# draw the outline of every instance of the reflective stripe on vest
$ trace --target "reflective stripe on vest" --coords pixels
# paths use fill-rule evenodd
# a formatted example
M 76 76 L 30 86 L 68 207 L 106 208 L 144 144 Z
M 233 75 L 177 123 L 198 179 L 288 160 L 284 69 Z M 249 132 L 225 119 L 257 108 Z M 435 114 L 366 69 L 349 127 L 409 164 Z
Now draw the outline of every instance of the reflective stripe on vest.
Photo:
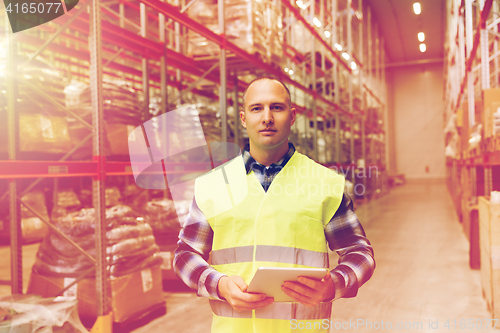
M 321 303 L 316 306 L 311 308 L 299 303 L 283 302 L 276 302 L 263 308 L 255 310 L 255 318 L 264 319 L 277 319 L 290 320 L 294 319 L 299 320 L 307 320 L 330 319 L 332 303 L 330 302 Z M 224 301 L 214 300 L 210 299 L 209 302 L 214 314 L 221 317 L 242 318 L 252 318 L 252 311 L 245 311 L 239 312 L 233 309 L 231 305 Z
M 328 267 L 328 254 L 326 253 L 290 247 L 266 245 L 256 245 L 256 251 L 255 260 L 260 261 L 275 262 L 317 267 Z M 211 258 L 213 265 L 219 265 L 246 262 L 252 262 L 254 246 L 243 246 L 241 247 L 234 247 L 212 251 Z

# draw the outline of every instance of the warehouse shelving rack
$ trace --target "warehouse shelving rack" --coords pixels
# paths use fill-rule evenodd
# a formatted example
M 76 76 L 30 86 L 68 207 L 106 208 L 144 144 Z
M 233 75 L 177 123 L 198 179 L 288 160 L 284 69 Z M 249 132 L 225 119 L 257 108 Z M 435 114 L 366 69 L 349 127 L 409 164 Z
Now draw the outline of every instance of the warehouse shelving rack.
M 500 60 L 499 44 L 500 2 L 496 0 L 482 0 L 474 4 L 472 0 L 467 0 L 461 3 L 454 1 L 448 9 L 451 20 L 448 28 L 449 34 L 448 62 L 446 91 L 446 120 L 455 115 L 457 119 L 457 125 L 460 129 L 457 153 L 452 157 L 447 157 L 447 182 L 457 213 L 463 224 L 464 231 L 470 243 L 470 267 L 479 269 L 479 245 L 478 196 L 489 196 L 492 190 L 500 190 L 500 148 L 498 136 L 485 137 L 485 113 L 482 105 L 483 99 L 482 90 L 500 87 Z M 475 147 L 469 145 L 471 129 L 482 123 L 483 129 L 481 141 Z
M 172 107 L 166 102 L 174 99 L 180 101 L 191 93 L 215 100 L 219 98 L 222 127 L 221 140 L 228 141 L 227 120 L 228 90 L 233 93 L 233 107 L 237 108 L 239 95 L 246 85 L 243 75 L 249 73 L 266 73 L 279 77 L 291 87 L 292 97 L 303 96 L 303 102 L 293 101 L 298 110 L 312 120 L 313 152 L 304 151 L 318 161 L 318 122 L 322 123 L 325 132 L 329 123 L 336 138 L 330 156 L 335 158 L 324 164 L 340 166 L 341 156 L 341 121 L 348 122 L 353 129 L 355 121 L 359 122 L 362 153 L 358 154 L 366 163 L 377 151 L 384 150 L 383 140 L 374 140 L 374 136 L 384 136 L 384 131 L 365 124 L 365 109 L 372 106 L 385 110 L 384 69 L 384 52 L 383 41 L 371 17 L 371 10 L 361 1 L 343 0 L 313 1 L 307 6 L 300 6 L 287 0 L 276 2 L 286 17 L 284 52 L 288 67 L 307 74 L 304 82 L 294 79 L 293 74 L 284 71 L 282 67 L 262 61 L 230 42 L 223 33 L 218 35 L 188 16 L 185 11 L 193 2 L 173 5 L 159 0 L 124 1 L 103 4 L 98 0 L 87 2 L 82 0 L 76 10 L 61 17 L 53 24 L 41 26 L 35 30 L 42 39 L 30 33 L 9 34 L 9 68 L 14 68 L 14 58 L 19 44 L 27 52 L 34 46 L 40 46 L 35 55 L 41 55 L 44 50 L 50 50 L 52 59 L 70 75 L 89 79 L 92 90 L 93 123 L 84 125 L 93 131 L 84 141 L 93 139 L 93 161 L 66 161 L 71 152 L 60 161 L 17 161 L 15 124 L 17 120 L 13 102 L 16 71 L 8 74 L 9 146 L 9 161 L 0 161 L 2 172 L 0 178 L 9 179 L 9 188 L 11 216 L 12 293 L 22 293 L 20 226 L 18 210 L 20 202 L 15 179 L 30 178 L 93 177 L 93 196 L 99 222 L 96 232 L 97 259 L 87 257 L 96 263 L 96 282 L 98 293 L 98 314 L 105 317 L 109 312 L 107 278 L 104 250 L 104 180 L 107 175 L 133 175 L 129 163 L 107 161 L 103 154 L 102 101 L 102 75 L 123 77 L 133 83 L 135 89 L 142 90 L 144 97 L 144 113 L 146 117 L 150 90 L 157 89 L 162 97 L 161 113 L 166 112 Z M 218 61 L 200 61 L 182 54 L 182 45 L 186 30 L 191 30 L 219 46 Z M 302 25 L 303 32 L 312 35 L 309 56 L 302 54 L 286 42 L 295 39 L 293 25 Z M 347 86 L 342 93 L 347 94 L 347 103 L 343 102 L 338 84 L 341 71 L 347 72 Z M 350 151 L 347 166 L 355 167 L 354 132 L 350 130 Z M 224 32 L 224 1 L 218 1 L 219 29 Z M 203 82 L 219 84 L 219 93 L 197 87 Z M 190 172 L 185 166 L 173 165 L 165 172 Z M 358 45 L 353 45 L 352 26 L 353 16 L 357 26 Z M 326 85 L 330 81 L 335 83 L 334 94 L 326 95 Z M 117 18 L 118 24 L 102 19 L 103 12 Z M 127 10 L 138 12 L 138 17 L 126 18 Z M 386 164 L 383 158 L 371 158 L 377 163 Z M 356 69 L 347 61 L 351 56 L 356 64 Z M 243 63 L 247 64 L 243 73 L 237 72 Z M 319 28 L 314 19 L 319 14 L 321 19 Z M 67 111 L 61 104 L 53 104 L 60 110 Z M 118 3 L 118 13 L 109 7 Z M 157 25 L 158 34 L 147 25 Z M 358 83 L 355 91 L 352 81 L 355 77 Z M 354 105 L 354 94 L 358 95 L 358 104 Z M 318 92 L 318 82 L 322 82 L 323 89 Z M 47 33 L 52 33 L 50 39 L 43 40 Z M 87 34 L 90 39 L 85 50 Z M 140 31 L 132 31 L 131 25 Z M 84 12 L 89 5 L 89 13 Z M 325 36 L 327 30 L 331 36 Z

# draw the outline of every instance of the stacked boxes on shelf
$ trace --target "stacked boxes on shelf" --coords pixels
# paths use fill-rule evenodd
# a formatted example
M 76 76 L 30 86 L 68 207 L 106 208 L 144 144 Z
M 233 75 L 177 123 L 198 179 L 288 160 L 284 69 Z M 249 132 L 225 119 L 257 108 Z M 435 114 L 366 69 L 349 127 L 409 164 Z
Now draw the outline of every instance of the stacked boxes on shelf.
M 479 207 L 479 226 L 480 248 L 481 276 L 484 295 L 486 299 L 488 307 L 492 315 L 492 318 L 499 318 L 500 314 L 500 203 L 492 203 L 484 197 L 479 197 L 478 203 Z
M 69 139 L 67 122 L 64 114 L 55 105 L 64 105 L 64 97 L 63 90 L 66 83 L 59 72 L 41 60 L 33 60 L 26 65 L 20 65 L 18 84 L 15 109 L 19 116 L 19 151 L 25 153 L 38 153 L 63 154 L 68 152 L 72 147 Z M 5 80 L 0 80 L 0 152 L 7 152 L 7 131 L 5 127 L 7 122 L 7 105 Z M 0 69 L 6 66 L 5 59 L 0 58 Z M 26 61 L 27 57 L 19 56 L 19 62 Z
M 484 89 L 483 92 L 483 128 L 484 138 L 494 137 L 498 130 L 500 133 L 500 88 Z
M 281 3 L 276 4 L 271 1 L 241 0 L 225 0 L 225 36 L 227 40 L 249 53 L 261 58 L 264 62 L 281 64 L 283 53 L 282 47 L 283 39 L 281 17 Z M 219 33 L 217 1 L 209 0 L 201 0 L 194 3 L 188 10 L 188 15 L 214 32 Z M 219 55 L 219 46 L 207 41 L 205 37 L 199 35 L 192 31 L 188 31 L 188 38 L 189 42 L 187 52 L 190 57 L 207 57 Z

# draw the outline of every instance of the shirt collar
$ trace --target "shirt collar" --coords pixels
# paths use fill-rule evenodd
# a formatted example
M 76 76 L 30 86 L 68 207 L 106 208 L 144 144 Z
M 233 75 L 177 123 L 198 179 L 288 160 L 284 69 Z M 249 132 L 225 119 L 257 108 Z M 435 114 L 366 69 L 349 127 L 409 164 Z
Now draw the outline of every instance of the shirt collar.
M 250 154 L 249 150 L 251 150 L 248 143 L 244 148 L 242 154 L 247 174 L 254 169 L 258 169 L 261 171 L 265 169 L 266 167 L 257 162 Z M 281 170 L 285 166 L 295 152 L 295 148 L 293 144 L 289 142 L 289 150 L 278 162 L 270 164 L 269 168 L 279 167 Z

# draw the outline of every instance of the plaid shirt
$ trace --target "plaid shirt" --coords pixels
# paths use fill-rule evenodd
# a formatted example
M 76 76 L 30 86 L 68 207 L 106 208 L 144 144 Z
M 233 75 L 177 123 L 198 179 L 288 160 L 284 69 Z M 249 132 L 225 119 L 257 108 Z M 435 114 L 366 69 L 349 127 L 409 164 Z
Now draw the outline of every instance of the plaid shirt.
M 372 276 L 375 265 L 372 248 L 358 219 L 354 212 L 351 199 L 344 193 L 340 206 L 325 228 L 325 236 L 331 250 L 339 254 L 339 264 L 331 272 L 335 287 L 335 294 L 333 300 L 343 297 L 355 297 L 359 288 Z M 186 224 L 179 234 L 178 246 L 175 252 L 174 263 L 174 269 L 177 274 L 188 286 L 197 291 L 196 295 L 220 299 L 217 290 L 218 280 L 226 274 L 220 273 L 207 263 L 213 240 L 213 231 L 203 213 L 193 199 Z M 274 178 L 290 159 L 295 151 L 293 144 L 289 143 L 289 150 L 281 160 L 266 167 L 258 163 L 250 154 L 248 144 L 242 152 L 247 174 L 253 170 L 266 192 Z

